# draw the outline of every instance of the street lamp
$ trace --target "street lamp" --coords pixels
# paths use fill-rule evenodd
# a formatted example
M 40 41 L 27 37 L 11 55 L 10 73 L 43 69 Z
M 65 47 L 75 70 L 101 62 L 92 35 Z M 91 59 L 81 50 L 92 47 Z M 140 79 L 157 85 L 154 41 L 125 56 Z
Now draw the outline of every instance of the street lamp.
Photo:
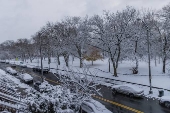
M 42 52 L 42 38 L 40 33 L 38 33 L 38 35 L 40 42 L 40 49 L 39 47 L 40 51 L 41 63 L 41 73 L 42 83 L 44 81 L 43 74 L 43 66 L 42 59 L 43 61 Z
M 150 46 L 149 42 L 150 44 L 149 39 L 149 29 L 147 25 L 143 20 L 139 19 L 136 20 L 138 21 L 142 20 L 141 21 L 146 29 L 147 33 L 146 36 L 147 34 L 147 43 L 148 57 L 148 61 L 149 75 L 149 81 L 150 87 L 149 94 L 152 94 L 153 93 L 152 88 L 152 83 L 151 79 L 152 79 L 151 75 L 151 71 L 150 60 Z

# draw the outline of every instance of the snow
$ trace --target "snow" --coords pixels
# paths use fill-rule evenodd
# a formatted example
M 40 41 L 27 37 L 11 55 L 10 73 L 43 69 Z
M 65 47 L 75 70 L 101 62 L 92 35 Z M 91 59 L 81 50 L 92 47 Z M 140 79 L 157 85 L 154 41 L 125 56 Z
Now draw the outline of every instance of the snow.
M 0 113 L 12 113 L 8 111 L 3 111 L 1 112 Z
M 108 78 L 118 80 L 130 82 L 140 84 L 147 85 L 149 86 L 148 66 L 148 62 L 144 61 L 139 61 L 139 73 L 135 75 L 131 73 L 133 72 L 131 70 L 133 66 L 134 68 L 135 63 L 131 61 L 123 61 L 119 63 L 118 72 L 118 77 L 114 77 L 113 74 L 113 69 L 111 66 L 111 72 L 108 72 L 109 69 L 108 68 L 109 63 L 107 57 L 106 59 L 100 60 L 95 61 L 93 66 L 91 63 L 92 62 L 84 61 L 84 67 L 90 71 L 88 72 L 92 72 L 87 74 L 91 75 L 89 74 L 93 73 L 92 74 L 96 76 Z M 130 85 L 133 86 L 137 89 L 144 90 L 144 93 L 146 97 L 150 98 L 154 97 L 158 99 L 160 99 L 160 97 L 158 97 L 159 93 L 159 91 L 161 88 L 164 92 L 165 97 L 166 96 L 170 95 L 170 92 L 164 89 L 170 89 L 170 73 L 169 69 L 170 65 L 167 65 L 166 73 L 164 74 L 162 74 L 162 65 L 161 63 L 157 63 L 157 66 L 155 66 L 154 61 L 151 61 L 151 66 L 152 82 L 152 86 L 157 87 L 160 89 L 152 88 L 153 94 L 149 94 L 149 87 L 145 86 L 137 85 Z M 52 61 L 50 65 L 49 66 L 48 61 L 47 59 L 43 60 L 43 67 L 48 67 L 53 68 L 49 70 L 54 73 L 58 73 L 65 74 L 65 72 L 60 70 L 69 70 L 70 69 L 76 72 L 81 73 L 83 72 L 83 69 L 80 69 L 79 66 L 79 59 L 75 58 L 74 57 L 74 61 L 69 60 L 69 69 L 65 66 L 65 63 L 63 57 L 60 57 L 61 66 L 58 66 L 54 57 L 50 60 Z M 126 84 L 128 83 L 118 81 L 110 80 L 105 80 L 101 78 L 96 78 L 98 79 L 94 80 L 101 84 L 108 86 L 108 87 L 113 86 L 115 85 L 113 84 L 118 84 L 123 85 L 121 84 Z M 32 68 L 35 66 L 40 66 L 40 60 L 34 59 L 32 63 L 28 60 L 25 62 L 27 66 L 27 67 Z M 16 64 L 15 61 L 10 61 L 11 64 L 11 62 Z M 14 80 L 14 82 L 19 82 L 16 80 Z
M 112 88 L 118 88 L 122 86 L 126 86 L 133 89 L 133 91 L 140 92 L 145 91 L 143 89 L 134 85 L 128 84 L 124 84 L 122 85 L 113 85 Z
M 91 62 L 87 61 L 84 61 L 84 67 L 88 68 L 90 72 L 94 73 L 94 75 L 102 77 L 114 79 L 124 81 L 141 84 L 150 86 L 149 85 L 148 66 L 148 62 L 146 61 L 139 61 L 139 72 L 137 75 L 133 75 L 131 69 L 135 66 L 135 62 L 125 60 L 119 63 L 118 72 L 118 76 L 120 77 L 114 77 L 113 74 L 113 69 L 111 66 L 111 72 L 108 72 L 109 68 L 108 70 L 109 65 L 108 58 L 106 58 L 102 60 L 98 60 L 94 62 L 94 65 L 91 65 Z M 164 74 L 162 74 L 162 63 L 157 62 L 157 66 L 156 67 L 153 60 L 151 60 L 151 66 L 152 82 L 152 86 L 157 87 L 161 89 L 170 89 L 170 76 L 169 69 L 170 65 L 167 65 L 166 73 Z M 51 58 L 51 61 L 50 68 L 56 68 L 54 69 L 50 69 L 51 72 L 56 73 L 66 73 L 63 71 L 59 71 L 55 69 L 67 70 L 66 66 L 65 65 L 64 59 L 65 58 L 61 57 L 60 58 L 61 65 L 59 67 L 56 62 L 56 58 Z M 69 68 L 75 71 L 80 73 L 83 72 L 79 67 L 79 60 L 78 58 L 74 58 L 74 61 L 70 60 L 72 59 L 70 56 L 69 67 Z M 26 61 L 27 65 L 27 66 L 31 68 L 35 66 L 40 66 L 40 59 L 34 59 L 32 63 L 28 60 Z M 158 97 L 159 89 L 157 89 L 153 88 L 153 94 L 148 96 Z M 148 95 L 149 91 L 149 87 L 141 86 L 137 86 L 144 90 L 145 95 Z M 48 60 L 46 59 L 44 60 L 43 61 L 43 67 L 49 67 Z M 170 92 L 164 90 L 164 94 L 166 95 L 170 95 Z M 106 82 L 107 81 L 103 81 L 103 84 L 105 84 L 108 86 L 110 85 L 104 82 Z M 112 81 L 119 84 L 123 84 L 122 82 L 118 82 Z M 16 62 L 14 61 L 9 61 L 12 62 Z
M 21 82 L 20 81 L 19 79 L 9 74 L 6 74 L 6 72 L 0 69 L 0 77 L 1 79 L 5 79 L 9 81 L 5 83 L 8 83 L 10 86 L 15 87 L 25 88 L 29 90 L 32 88 L 30 86 Z
M 89 106 L 93 109 L 94 113 L 112 113 L 112 112 L 106 109 L 104 105 L 97 101 L 92 99 L 93 100 L 87 101 L 89 102 L 85 102 L 83 103 Z
M 161 99 L 161 101 L 169 101 L 170 103 L 170 96 L 163 96 L 159 99 Z
M 7 71 L 13 74 L 16 74 L 17 73 L 16 70 L 12 69 L 11 67 L 7 67 L 6 70 Z
M 10 107 L 18 109 L 17 108 L 17 104 L 13 104 L 1 101 L 0 102 L 1 105 L 5 105 Z
M 22 76 L 24 80 L 33 80 L 33 77 L 30 75 L 26 73 L 19 75 Z

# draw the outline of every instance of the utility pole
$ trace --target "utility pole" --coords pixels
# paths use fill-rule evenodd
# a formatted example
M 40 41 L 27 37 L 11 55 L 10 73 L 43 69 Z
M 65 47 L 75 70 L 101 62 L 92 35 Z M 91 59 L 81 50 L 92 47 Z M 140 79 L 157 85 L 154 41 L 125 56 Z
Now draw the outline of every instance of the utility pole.
M 44 81 L 43 76 L 43 66 L 42 59 L 43 61 L 42 52 L 42 36 L 41 38 L 40 33 L 38 33 L 38 36 L 40 40 L 40 51 L 41 63 L 41 73 L 42 83 Z
M 152 94 L 153 93 L 152 88 L 152 83 L 151 78 L 152 80 L 151 73 L 151 67 L 150 63 L 151 65 L 150 60 L 150 47 L 149 34 L 150 31 L 147 25 L 144 21 L 139 18 L 136 20 L 139 21 L 141 20 L 143 24 L 146 29 L 147 34 L 146 32 L 147 38 L 147 43 L 148 57 L 148 61 L 149 75 L 149 83 L 150 87 L 149 94 Z
M 152 77 L 151 76 L 151 72 L 150 59 L 150 48 L 149 35 L 149 30 L 147 26 L 147 38 L 148 52 L 148 61 L 149 75 L 149 79 L 150 89 L 149 94 L 150 94 L 154 93 L 152 91 L 152 86 L 151 81 Z M 146 26 L 146 25 L 145 24 L 145 26 Z

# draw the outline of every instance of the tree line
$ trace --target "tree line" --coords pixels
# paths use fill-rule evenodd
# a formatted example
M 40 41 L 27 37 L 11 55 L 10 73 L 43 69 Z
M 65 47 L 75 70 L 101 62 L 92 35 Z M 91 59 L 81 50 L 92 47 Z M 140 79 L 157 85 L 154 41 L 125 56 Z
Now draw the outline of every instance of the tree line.
M 163 64 L 162 71 L 165 74 L 167 61 L 169 58 L 170 46 L 170 3 L 158 11 L 146 10 L 138 10 L 132 7 L 127 6 L 124 10 L 115 12 L 104 11 L 103 15 L 94 15 L 90 17 L 87 16 L 83 17 L 67 17 L 60 22 L 48 22 L 38 31 L 32 35 L 31 39 L 19 39 L 16 41 L 10 40 L 3 42 L 0 46 L 1 53 L 0 58 L 3 59 L 8 59 L 19 58 L 23 60 L 28 59 L 32 62 L 33 59 L 41 56 L 45 58 L 48 58 L 50 63 L 51 57 L 56 57 L 58 65 L 60 65 L 60 56 L 63 56 L 67 67 L 68 66 L 69 56 L 76 57 L 80 60 L 80 68 L 84 67 L 83 66 L 83 61 L 85 57 L 92 49 L 98 51 L 100 50 L 102 57 L 108 57 L 110 61 L 114 71 L 114 76 L 117 76 L 117 71 L 120 61 L 127 59 L 130 60 L 135 61 L 136 66 L 133 68 L 138 71 L 138 65 L 139 59 L 143 59 L 147 57 L 148 54 L 150 55 L 152 60 L 154 60 L 156 65 L 158 57 Z M 148 47 L 150 48 L 150 52 L 148 53 Z

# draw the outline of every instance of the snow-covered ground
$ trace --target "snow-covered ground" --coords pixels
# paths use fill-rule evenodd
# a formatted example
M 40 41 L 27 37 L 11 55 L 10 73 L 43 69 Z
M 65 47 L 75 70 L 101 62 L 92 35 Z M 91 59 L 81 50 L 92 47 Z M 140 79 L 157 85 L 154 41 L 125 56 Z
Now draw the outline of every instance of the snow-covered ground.
M 6 83 L 2 85 L 6 85 L 11 88 L 15 90 L 18 90 L 18 88 L 22 88 L 25 89 L 25 92 L 30 92 L 32 89 L 30 86 L 24 83 L 20 82 L 20 80 L 15 76 L 11 76 L 13 75 L 8 74 L 4 71 L 0 69 L 0 79 L 1 85 L 3 80 L 4 82 Z M 102 110 L 99 111 L 102 113 L 104 112 L 105 113 L 111 113 L 110 111 L 106 109 L 104 105 L 94 100 L 91 100 L 96 102 L 95 105 Z M 1 104 L 9 106 L 13 106 L 13 108 L 17 108 L 17 104 L 12 104 L 5 102 L 0 101 L 0 105 Z M 15 98 L 10 96 L 10 97 L 15 99 Z M 44 82 L 47 83 L 48 85 L 48 82 Z M 6 95 L 7 97 L 9 96 L 7 95 Z M 55 93 L 57 93 L 56 91 Z
M 148 66 L 148 65 L 147 61 L 139 61 L 139 72 L 137 75 L 133 75 L 131 70 L 129 70 L 133 67 L 134 67 L 135 62 L 129 61 L 124 61 L 120 62 L 118 70 L 118 76 L 120 77 L 114 77 L 113 74 L 113 69 L 111 66 L 111 72 L 107 72 L 109 71 L 109 63 L 107 57 L 106 59 L 100 60 L 95 61 L 93 66 L 91 63 L 92 62 L 84 61 L 84 67 L 88 68 L 90 71 L 91 72 L 96 75 L 102 77 L 110 78 L 118 80 L 126 81 L 140 84 L 149 85 Z M 167 65 L 167 69 L 165 74 L 162 74 L 162 65 L 161 61 L 160 64 L 157 59 L 157 64 L 155 67 L 155 61 L 151 61 L 151 65 L 152 81 L 152 86 L 157 87 L 164 89 L 170 89 L 170 76 L 168 72 L 169 65 Z M 79 67 L 79 59 L 75 58 L 74 57 L 74 62 L 70 56 L 69 66 L 70 64 L 70 69 L 75 71 L 82 72 L 82 71 Z M 59 66 L 57 65 L 56 60 L 57 59 L 53 58 L 51 60 L 50 68 L 55 68 L 62 69 L 66 69 L 65 63 L 63 57 L 60 57 L 61 65 Z M 34 59 L 32 63 L 28 60 L 26 62 L 28 67 L 40 66 L 40 59 Z M 158 89 L 153 89 L 153 95 L 149 95 L 151 96 L 158 97 L 159 91 L 158 93 Z M 44 61 L 43 59 L 43 67 L 49 67 L 48 61 L 47 57 Z M 149 87 L 139 86 L 139 87 L 144 89 L 145 91 L 145 95 L 147 95 L 149 91 Z M 170 95 L 170 92 L 168 91 L 164 91 L 165 95 Z M 56 72 L 56 70 L 54 69 L 50 70 L 53 72 Z M 17 61 L 12 61 L 15 62 L 19 62 Z

